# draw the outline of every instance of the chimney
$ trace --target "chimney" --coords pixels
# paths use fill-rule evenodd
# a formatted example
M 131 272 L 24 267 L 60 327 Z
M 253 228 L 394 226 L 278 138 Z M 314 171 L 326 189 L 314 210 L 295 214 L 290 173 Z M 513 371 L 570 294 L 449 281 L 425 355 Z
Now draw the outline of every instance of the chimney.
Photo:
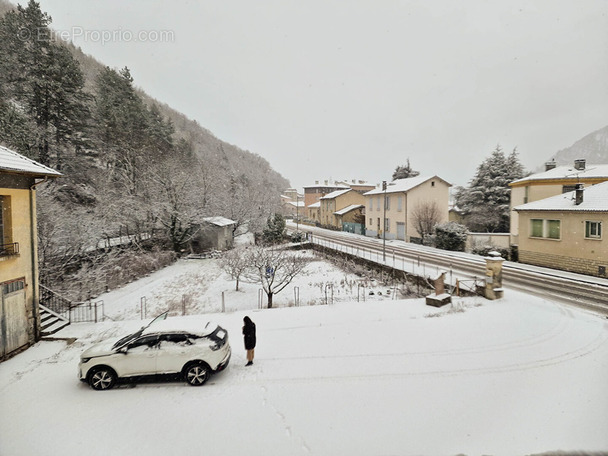
M 575 187 L 575 205 L 580 205 L 583 201 L 584 184 L 580 183 L 577 183 Z
M 585 170 L 586 166 L 586 159 L 576 159 L 574 162 L 574 168 L 577 170 Z
M 548 162 L 545 162 L 545 171 L 548 171 L 552 169 L 556 168 L 556 164 L 555 159 L 552 160 Z

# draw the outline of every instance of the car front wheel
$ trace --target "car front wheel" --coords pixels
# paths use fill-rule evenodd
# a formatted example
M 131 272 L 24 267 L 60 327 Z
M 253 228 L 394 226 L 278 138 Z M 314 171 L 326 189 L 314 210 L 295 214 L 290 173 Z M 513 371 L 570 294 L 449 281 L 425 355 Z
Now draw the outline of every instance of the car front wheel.
M 210 373 L 209 367 L 202 363 L 197 363 L 188 365 L 184 370 L 184 377 L 187 383 L 193 386 L 201 386 L 208 380 Z
M 111 389 L 115 385 L 117 377 L 116 373 L 110 368 L 106 367 L 100 367 L 95 369 L 89 376 L 89 383 L 92 388 L 96 390 L 106 390 Z

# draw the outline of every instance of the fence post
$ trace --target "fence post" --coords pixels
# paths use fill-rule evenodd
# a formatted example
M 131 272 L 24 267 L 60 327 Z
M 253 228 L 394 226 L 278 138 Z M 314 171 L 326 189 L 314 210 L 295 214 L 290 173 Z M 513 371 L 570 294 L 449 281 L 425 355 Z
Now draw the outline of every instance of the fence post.
M 299 287 L 295 286 L 294 289 L 294 302 L 295 306 L 299 307 Z
M 144 296 L 143 295 L 140 299 L 140 310 L 141 318 L 142 320 L 146 318 L 147 312 L 146 297 Z
M 186 295 L 182 295 L 182 316 L 185 316 L 186 312 Z
M 226 292 L 222 291 L 222 313 L 226 312 L 225 311 L 225 293 Z

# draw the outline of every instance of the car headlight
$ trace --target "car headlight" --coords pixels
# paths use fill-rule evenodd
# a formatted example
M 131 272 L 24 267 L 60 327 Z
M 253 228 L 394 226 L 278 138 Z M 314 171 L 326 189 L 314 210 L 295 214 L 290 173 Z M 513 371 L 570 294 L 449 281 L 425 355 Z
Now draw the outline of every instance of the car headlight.
M 217 344 L 211 344 L 210 346 L 211 350 L 215 351 L 219 350 L 220 346 Z

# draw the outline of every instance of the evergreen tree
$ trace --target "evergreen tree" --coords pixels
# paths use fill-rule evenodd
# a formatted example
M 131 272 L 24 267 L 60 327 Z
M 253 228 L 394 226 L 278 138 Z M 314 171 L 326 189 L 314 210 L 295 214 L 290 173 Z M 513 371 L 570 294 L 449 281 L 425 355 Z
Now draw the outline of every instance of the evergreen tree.
M 409 157 L 406 164 L 407 165 L 397 166 L 392 176 L 392 180 L 402 179 L 407 178 L 414 177 L 418 176 L 421 172 L 413 170 L 410 164 Z
M 49 26 L 52 18 L 41 11 L 39 4 L 31 0 L 26 7 L 18 6 L 17 10 L 8 12 L 0 21 L 0 86 L 0 97 L 6 108 L 5 113 L 10 113 L 12 105 L 28 114 L 37 127 L 34 136 L 39 161 L 49 165 L 51 141 L 56 144 L 55 153 L 59 153 L 61 143 L 78 141 L 73 135 L 79 123 L 86 119 L 87 112 L 85 107 L 84 78 L 78 63 L 67 49 L 53 40 Z
M 263 239 L 265 243 L 272 244 L 278 243 L 283 240 L 286 228 L 286 223 L 284 218 L 280 213 L 275 213 L 274 215 L 269 217 L 267 221 L 267 225 L 263 231 Z
M 468 188 L 459 188 L 455 196 L 458 207 L 463 211 L 467 225 L 472 231 L 499 232 L 509 232 L 510 202 L 510 188 L 508 184 L 514 180 L 521 178 L 524 174 L 523 167 L 520 163 L 515 148 L 507 159 L 501 147 L 497 145 L 490 157 L 486 159 L 478 166 L 476 174 L 471 181 Z
M 148 144 L 149 122 L 149 114 L 141 98 L 136 92 L 133 86 L 133 79 L 128 68 L 123 68 L 119 73 L 107 66 L 98 76 L 96 80 L 96 94 L 95 117 L 98 127 L 96 133 L 100 148 L 106 152 L 107 165 L 115 171 L 115 177 L 123 182 L 126 192 L 132 195 L 137 194 L 140 189 L 139 181 L 143 167 L 147 160 L 144 153 Z
M 173 141 L 174 127 L 171 121 L 164 119 L 157 104 L 153 103 L 150 108 L 148 114 L 148 123 L 147 127 L 148 131 L 148 143 L 150 148 L 150 152 L 155 155 L 164 155 L 173 149 L 174 145 Z

